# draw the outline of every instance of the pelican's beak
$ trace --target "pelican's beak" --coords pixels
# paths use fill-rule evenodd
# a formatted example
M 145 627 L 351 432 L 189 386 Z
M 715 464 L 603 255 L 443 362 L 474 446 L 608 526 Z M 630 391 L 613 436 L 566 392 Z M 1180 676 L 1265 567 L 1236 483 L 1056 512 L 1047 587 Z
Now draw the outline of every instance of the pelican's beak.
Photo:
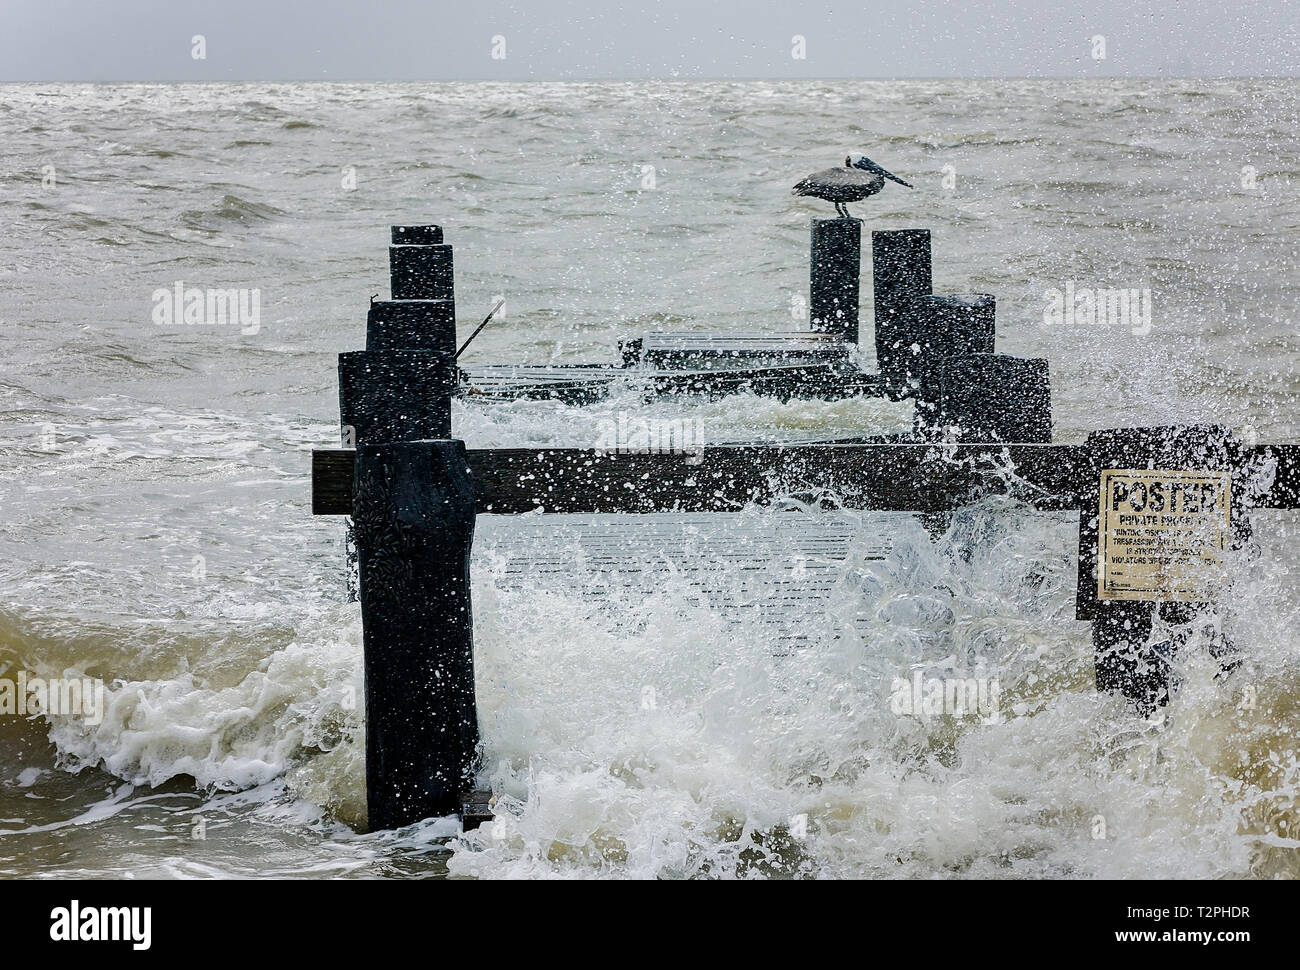
M 914 188 L 911 184 L 887 171 L 882 168 L 880 171 L 881 174 L 899 184 L 909 188 Z
M 858 167 L 882 176 L 906 187 L 913 188 L 911 184 L 889 172 L 869 159 L 864 158 L 854 164 Z

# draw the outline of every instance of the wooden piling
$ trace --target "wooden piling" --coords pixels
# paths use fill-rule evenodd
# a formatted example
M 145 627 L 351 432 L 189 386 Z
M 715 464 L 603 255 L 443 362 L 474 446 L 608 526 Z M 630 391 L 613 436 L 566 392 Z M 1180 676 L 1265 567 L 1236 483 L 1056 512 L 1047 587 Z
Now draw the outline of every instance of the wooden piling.
M 872 232 L 872 252 L 875 343 L 878 370 L 885 376 L 894 375 L 899 370 L 896 362 L 905 348 L 903 331 L 913 299 L 932 294 L 931 238 L 928 229 L 906 229 L 902 230 L 878 230 Z
M 356 453 L 353 510 L 360 565 L 365 674 L 366 780 L 369 827 L 373 830 L 396 828 L 430 817 L 458 813 L 462 807 L 462 796 L 473 788 L 479 738 L 474 684 L 470 562 L 475 520 L 473 485 L 463 442 L 454 440 L 360 443 Z
M 431 382 L 447 389 L 447 404 L 435 403 L 429 416 L 435 434 L 414 436 L 450 437 L 450 396 L 457 388 L 458 376 L 454 363 L 456 326 L 451 246 L 444 244 L 442 228 L 436 225 L 391 226 L 390 271 L 393 300 L 372 302 L 367 315 L 366 351 L 427 351 L 438 355 L 427 359 L 435 373 L 417 378 L 417 393 Z M 358 440 L 357 419 L 365 426 L 371 425 L 370 406 L 364 400 L 380 373 L 399 379 L 408 371 L 400 365 L 385 364 L 378 358 L 350 358 L 346 365 L 340 354 L 340 419 L 344 447 L 355 447 Z M 353 526 L 349 520 L 345 525 L 346 596 L 351 603 L 358 599 L 357 552 Z M 422 432 L 427 424 L 412 422 Z
M 339 400 L 342 425 L 349 427 L 356 446 L 353 516 L 348 540 L 357 557 L 365 658 L 368 813 L 371 829 L 387 829 L 462 810 L 462 795 L 472 788 L 478 732 L 473 677 L 469 563 L 474 524 L 473 490 L 463 443 L 451 439 L 451 400 L 458 386 L 452 253 L 438 226 L 394 226 L 390 251 L 391 300 L 372 302 L 367 315 L 366 351 L 339 354 Z
M 443 438 L 451 437 L 451 398 L 458 384 L 454 364 L 450 357 L 426 351 L 391 351 L 352 351 L 339 355 L 340 410 L 343 424 L 353 427 L 356 444 Z
M 391 298 L 395 300 L 454 300 L 454 271 L 452 247 L 444 243 L 441 227 L 432 225 L 420 226 L 391 226 L 391 243 L 389 251 Z
M 846 342 L 856 344 L 859 338 L 859 320 L 861 253 L 861 220 L 853 218 L 813 219 L 811 223 L 810 278 L 810 326 L 813 331 L 834 334 Z
M 397 300 L 372 302 L 368 310 L 366 350 L 406 350 L 427 351 L 454 357 L 456 348 L 456 313 L 454 300 L 446 299 L 431 300 Z
M 905 301 L 892 323 L 892 345 L 880 369 L 885 378 L 901 388 L 907 384 L 914 387 L 937 378 L 942 362 L 955 358 L 993 354 L 995 346 L 995 298 L 988 294 L 924 294 Z

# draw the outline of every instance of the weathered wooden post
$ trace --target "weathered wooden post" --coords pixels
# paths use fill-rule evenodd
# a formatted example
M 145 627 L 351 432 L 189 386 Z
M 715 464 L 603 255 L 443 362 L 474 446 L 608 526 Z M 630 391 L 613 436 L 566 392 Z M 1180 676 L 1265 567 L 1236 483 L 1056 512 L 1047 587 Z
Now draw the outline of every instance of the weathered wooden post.
M 442 227 L 435 225 L 395 226 L 391 228 L 389 256 L 390 266 L 390 291 L 393 300 L 454 300 L 454 269 L 452 247 L 444 243 Z
M 435 225 L 391 227 L 391 244 L 389 250 L 391 300 L 372 302 L 367 321 L 367 350 L 424 350 L 446 354 L 448 346 L 453 356 L 456 348 L 456 319 L 452 246 L 443 242 L 442 228 Z
M 1095 498 L 1081 510 L 1076 617 L 1091 620 L 1098 690 L 1121 690 L 1145 717 L 1168 702 L 1173 686 L 1170 669 L 1178 646 L 1177 638 L 1149 644 L 1157 611 L 1164 621 L 1181 625 L 1200 615 L 1212 624 L 1227 583 L 1223 556 L 1249 539 L 1241 448 L 1226 428 L 1210 425 L 1118 429 L 1096 432 L 1088 437 Z M 1220 658 L 1232 652 L 1227 640 L 1216 634 L 1211 649 Z
M 811 225 L 810 280 L 810 326 L 813 331 L 839 335 L 844 341 L 856 344 L 859 338 L 860 277 L 861 269 L 861 220 L 854 218 L 812 219 Z
M 932 294 L 932 276 L 930 231 L 926 229 L 906 229 L 902 230 L 878 230 L 872 232 L 872 251 L 875 345 L 878 369 L 887 382 L 894 383 L 899 379 L 901 353 L 904 348 L 902 329 L 908 318 L 912 300 Z
M 449 352 L 454 360 L 456 337 L 455 303 L 451 300 L 372 301 L 368 312 L 366 350 L 390 350 L 426 351 L 445 355 Z
M 915 435 L 922 439 L 974 442 L 1050 442 L 1052 429 L 1050 384 L 1047 360 L 1018 358 L 995 354 L 995 298 L 988 294 L 933 294 L 930 231 L 921 229 L 873 231 L 873 279 L 877 365 L 887 394 L 916 397 Z
M 450 437 L 450 400 L 459 380 L 455 364 L 456 326 L 452 246 L 444 243 L 441 226 L 391 226 L 390 279 L 393 300 L 372 302 L 367 313 L 366 354 L 340 355 L 340 414 L 344 447 L 354 447 L 362 440 L 381 441 Z M 397 429 L 371 429 L 374 413 L 390 416 L 396 414 L 389 399 L 394 394 L 410 402 L 407 425 Z M 357 600 L 356 550 L 352 522 L 345 523 L 348 599 Z M 421 352 L 432 356 L 379 356 L 378 351 Z
M 465 809 L 461 798 L 473 787 L 479 733 L 474 688 L 469 564 L 474 528 L 473 489 L 463 442 L 451 439 L 451 401 L 458 387 L 452 251 L 438 226 L 393 226 L 390 251 L 391 301 L 373 301 L 368 311 L 366 350 L 339 355 L 339 405 L 346 443 L 356 447 L 350 540 L 356 549 L 365 654 L 367 797 L 370 828 L 382 830 Z
M 424 351 L 368 351 L 346 352 L 339 355 L 340 412 L 344 424 L 352 428 L 356 445 L 394 441 L 451 437 L 451 398 L 457 386 L 453 355 Z
M 470 560 L 475 520 L 473 487 L 463 442 L 454 440 L 360 442 L 356 454 L 353 511 L 360 566 L 360 595 L 364 635 L 367 806 L 371 830 L 394 828 L 462 809 L 462 796 L 473 788 L 479 738 L 474 684 Z
M 882 371 L 898 386 L 918 385 L 935 379 L 939 366 L 946 360 L 968 356 L 993 354 L 995 345 L 995 298 L 988 294 L 922 294 L 904 302 L 892 319 L 892 343 Z

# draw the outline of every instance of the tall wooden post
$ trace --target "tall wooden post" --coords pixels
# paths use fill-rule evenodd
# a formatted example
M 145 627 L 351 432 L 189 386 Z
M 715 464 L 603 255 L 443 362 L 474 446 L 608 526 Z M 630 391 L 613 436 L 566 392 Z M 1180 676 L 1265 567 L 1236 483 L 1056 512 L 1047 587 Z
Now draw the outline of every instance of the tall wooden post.
M 880 230 L 872 232 L 872 252 L 875 340 L 878 371 L 888 380 L 894 380 L 898 370 L 897 362 L 905 348 L 903 331 L 913 299 L 932 294 L 931 238 L 928 229 L 907 229 L 903 230 Z
M 437 226 L 394 226 L 390 250 L 391 300 L 373 302 L 368 312 L 366 350 L 339 355 L 340 418 L 357 448 L 351 534 L 357 557 L 365 657 L 367 797 L 370 828 L 387 829 L 462 810 L 462 795 L 472 788 L 479 737 L 473 676 L 470 559 L 474 527 L 473 490 L 463 442 L 451 439 L 451 400 L 458 386 L 452 252 Z
M 458 385 L 458 372 L 455 365 L 456 325 L 452 247 L 444 242 L 442 228 L 436 225 L 391 226 L 390 267 L 391 301 L 372 301 L 367 314 L 366 352 L 400 351 L 425 353 L 425 357 L 340 355 L 340 412 L 344 447 L 354 447 L 362 440 L 410 440 L 423 437 L 450 438 L 450 400 Z M 352 522 L 345 522 L 345 548 L 348 600 L 355 601 L 358 595 L 357 554 Z M 371 429 L 375 406 L 385 415 L 408 414 L 401 429 Z M 409 411 L 394 411 L 391 404 L 409 402 Z
M 859 315 L 861 259 L 861 220 L 854 218 L 812 219 L 811 226 L 810 278 L 810 326 L 813 331 L 839 335 L 844 341 L 856 344 L 859 338 Z
M 373 830 L 393 828 L 461 810 L 461 796 L 473 787 L 479 739 L 474 682 L 470 563 L 475 517 L 473 488 L 463 442 L 454 440 L 360 443 L 356 455 L 353 506 L 356 539 L 360 558 L 360 595 L 364 635 L 366 738 L 366 783 L 369 827 Z

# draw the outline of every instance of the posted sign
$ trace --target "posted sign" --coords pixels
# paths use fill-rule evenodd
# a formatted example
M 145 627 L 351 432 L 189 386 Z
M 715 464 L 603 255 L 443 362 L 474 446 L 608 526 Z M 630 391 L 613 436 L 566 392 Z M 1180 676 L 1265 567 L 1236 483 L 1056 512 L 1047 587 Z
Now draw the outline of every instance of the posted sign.
M 1156 469 L 1108 469 L 1101 472 L 1098 529 L 1098 599 L 1103 600 L 1202 601 L 1212 598 L 1211 589 L 1221 581 L 1224 553 L 1230 541 L 1231 473 Z

